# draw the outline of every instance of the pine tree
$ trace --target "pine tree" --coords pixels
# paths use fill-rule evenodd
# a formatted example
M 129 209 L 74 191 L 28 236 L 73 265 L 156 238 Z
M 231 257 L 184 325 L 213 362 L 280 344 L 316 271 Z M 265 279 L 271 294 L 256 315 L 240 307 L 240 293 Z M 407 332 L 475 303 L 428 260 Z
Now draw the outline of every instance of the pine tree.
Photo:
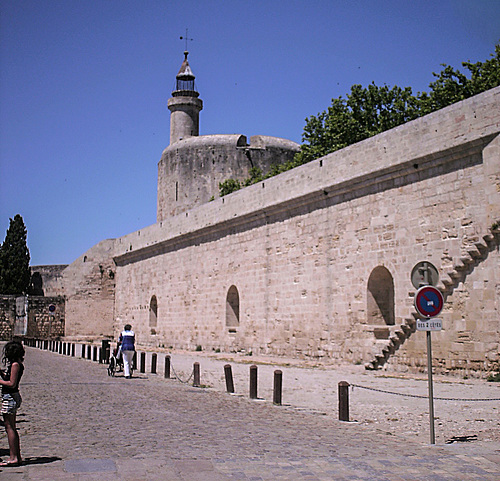
M 29 268 L 30 256 L 27 244 L 27 231 L 22 216 L 17 214 L 14 219 L 10 218 L 10 224 L 4 241 L 0 248 L 0 293 L 5 294 L 19 295 L 27 292 L 30 281 L 30 266 Z

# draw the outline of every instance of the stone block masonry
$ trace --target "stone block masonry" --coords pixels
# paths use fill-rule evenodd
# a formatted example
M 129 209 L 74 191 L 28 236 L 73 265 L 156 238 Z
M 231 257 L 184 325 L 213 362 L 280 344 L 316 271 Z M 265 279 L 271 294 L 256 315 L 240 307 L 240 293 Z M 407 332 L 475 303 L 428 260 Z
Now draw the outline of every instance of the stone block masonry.
M 417 262 L 427 259 L 438 267 L 442 277 L 500 218 L 499 177 L 500 87 L 339 151 L 300 167 L 116 240 L 117 283 L 115 309 L 116 318 L 133 324 L 140 343 L 192 349 L 199 345 L 206 349 L 241 350 L 280 355 L 341 358 L 356 362 L 366 362 L 377 350 L 384 337 L 393 334 L 412 313 L 410 271 Z M 475 369 L 492 369 L 498 362 L 499 314 L 498 250 L 493 249 L 469 272 L 460 288 L 448 297 L 444 317 L 445 329 L 437 335 L 435 353 L 441 365 L 467 365 Z M 425 341 L 415 332 L 399 349 L 391 362 L 418 367 L 425 365 Z M 453 327 L 453 318 L 468 321 L 467 335 Z M 238 325 L 227 325 L 228 312 L 237 309 Z M 227 293 L 236 287 L 239 302 L 233 307 Z M 383 283 L 382 290 L 370 287 L 370 278 Z M 151 324 L 151 299 L 155 298 L 154 328 Z
M 118 334 L 124 323 L 132 323 L 139 344 L 192 349 L 197 348 L 314 358 L 344 359 L 356 363 L 369 361 L 387 348 L 388 339 L 398 338 L 397 348 L 391 349 L 389 362 L 400 368 L 426 366 L 425 336 L 412 331 L 413 303 L 410 273 L 416 262 L 428 260 L 438 267 L 447 299 L 443 315 L 443 331 L 435 335 L 434 350 L 437 365 L 445 369 L 491 370 L 498 368 L 500 303 L 498 234 L 490 229 L 500 218 L 500 87 L 489 91 L 229 195 L 169 217 L 165 206 L 156 224 L 114 240 L 105 241 L 89 251 L 87 267 L 80 259 L 62 272 L 67 281 L 66 334 Z M 112 281 L 99 278 L 98 265 L 117 274 Z
M 24 335 L 41 339 L 58 339 L 64 335 L 65 331 L 65 300 L 61 297 L 27 296 L 26 298 L 13 296 L 0 296 L 0 340 L 9 340 L 20 335 Z M 18 312 L 20 302 L 22 312 Z M 26 323 L 22 322 L 24 317 L 26 318 Z

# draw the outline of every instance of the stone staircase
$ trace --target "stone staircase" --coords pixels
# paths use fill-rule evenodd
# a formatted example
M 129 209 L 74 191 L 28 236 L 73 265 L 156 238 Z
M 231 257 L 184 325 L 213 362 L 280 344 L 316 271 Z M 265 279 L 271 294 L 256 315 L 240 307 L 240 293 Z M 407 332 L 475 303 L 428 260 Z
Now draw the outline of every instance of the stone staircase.
M 500 222 L 496 222 L 489 232 L 467 249 L 465 255 L 460 258 L 458 263 L 454 265 L 452 269 L 445 272 L 437 287 L 442 293 L 445 301 L 452 294 L 459 284 L 465 280 L 467 276 L 471 274 L 477 266 L 487 258 L 490 252 L 499 247 L 500 243 Z M 411 314 L 412 318 L 407 318 L 390 334 L 389 338 L 381 343 L 377 344 L 378 353 L 375 354 L 372 360 L 365 364 L 366 370 L 374 370 L 382 368 L 387 361 L 416 330 L 416 321 L 419 317 L 415 309 Z

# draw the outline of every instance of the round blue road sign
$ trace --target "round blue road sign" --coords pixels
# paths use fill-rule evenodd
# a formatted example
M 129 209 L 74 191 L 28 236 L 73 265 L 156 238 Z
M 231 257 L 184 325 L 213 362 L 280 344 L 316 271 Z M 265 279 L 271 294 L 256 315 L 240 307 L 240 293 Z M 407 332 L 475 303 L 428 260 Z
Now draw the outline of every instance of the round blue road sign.
M 415 296 L 415 307 L 419 314 L 425 317 L 429 318 L 437 316 L 441 312 L 444 303 L 444 299 L 440 291 L 436 288 L 432 286 L 422 286 L 417 292 Z

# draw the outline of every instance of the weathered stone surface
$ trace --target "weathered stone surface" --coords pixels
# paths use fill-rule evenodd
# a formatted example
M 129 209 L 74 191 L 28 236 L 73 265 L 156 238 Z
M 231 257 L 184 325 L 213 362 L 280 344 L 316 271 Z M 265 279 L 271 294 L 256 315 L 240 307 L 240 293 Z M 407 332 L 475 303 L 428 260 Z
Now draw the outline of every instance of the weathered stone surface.
M 417 261 L 430 260 L 439 270 L 446 301 L 442 315 L 444 330 L 433 335 L 435 363 L 444 370 L 498 370 L 500 327 L 499 235 L 490 228 L 500 217 L 500 87 L 489 91 L 232 194 L 195 207 L 171 217 L 160 200 L 165 185 L 159 181 L 159 217 L 161 222 L 90 249 L 86 266 L 80 258 L 63 271 L 68 334 L 117 334 L 125 322 L 132 323 L 140 344 L 253 352 L 304 357 L 329 357 L 361 362 L 377 359 L 420 369 L 426 366 L 426 336 L 414 330 L 410 274 Z M 193 151 L 192 163 L 211 156 L 201 140 L 199 151 Z M 113 282 L 101 279 L 97 266 L 117 271 Z M 374 270 L 382 274 L 377 282 L 386 282 L 379 290 L 368 284 Z M 193 173 L 193 191 L 203 188 Z M 393 288 L 393 300 L 382 296 Z M 397 348 L 391 338 L 395 334 L 400 339 Z M 380 327 L 390 330 L 381 337 Z M 167 180 L 168 171 L 159 176 Z M 205 200 L 206 192 L 196 202 Z M 155 314 L 151 314 L 154 297 Z
M 26 331 L 25 336 L 41 339 L 57 339 L 65 335 L 65 302 L 62 297 L 36 296 L 27 296 L 27 302 L 23 300 L 26 306 L 23 310 L 27 314 Z M 16 296 L 0 296 L 0 339 L 5 340 L 9 340 L 22 333 L 16 331 Z

